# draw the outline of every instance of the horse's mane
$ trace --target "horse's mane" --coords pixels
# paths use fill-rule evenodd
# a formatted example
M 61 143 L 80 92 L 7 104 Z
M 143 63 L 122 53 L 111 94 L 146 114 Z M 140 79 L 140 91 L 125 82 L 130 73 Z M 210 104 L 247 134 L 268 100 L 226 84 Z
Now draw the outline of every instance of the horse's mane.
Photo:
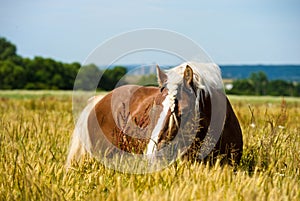
M 200 94 L 200 90 L 202 89 L 204 90 L 206 94 L 211 94 L 211 90 L 215 89 L 222 90 L 223 90 L 223 84 L 221 76 L 221 72 L 219 66 L 214 63 L 205 63 L 189 62 L 185 62 L 180 65 L 173 68 L 167 71 L 168 81 L 167 79 L 168 97 L 169 98 L 171 107 L 171 111 L 173 111 L 175 106 L 175 101 L 174 101 L 177 93 L 178 85 L 182 83 L 183 81 L 183 77 L 185 69 L 187 65 L 191 67 L 193 71 L 193 81 L 195 86 L 197 90 L 197 94 L 196 94 L 198 102 L 199 102 Z
M 186 62 L 182 64 L 171 69 L 167 71 L 168 77 L 168 81 L 170 81 L 170 77 L 173 79 L 174 77 L 174 72 L 180 76 L 180 77 L 176 79 L 178 85 L 182 80 L 183 75 L 186 67 L 188 65 L 191 67 L 194 73 L 193 81 L 197 88 L 199 88 L 203 89 L 207 92 L 210 92 L 211 89 L 223 89 L 223 84 L 221 76 L 221 72 L 219 66 L 214 63 L 204 63 L 190 62 Z M 172 80 L 171 81 L 174 85 L 175 84 L 173 80 Z

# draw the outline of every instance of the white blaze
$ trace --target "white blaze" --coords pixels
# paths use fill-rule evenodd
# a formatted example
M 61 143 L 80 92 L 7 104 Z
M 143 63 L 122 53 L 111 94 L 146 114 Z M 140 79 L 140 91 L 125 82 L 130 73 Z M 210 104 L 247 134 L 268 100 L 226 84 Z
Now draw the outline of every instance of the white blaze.
M 150 140 L 147 146 L 146 154 L 149 155 L 154 154 L 157 149 L 157 145 L 159 134 L 162 129 L 169 110 L 170 108 L 171 112 L 173 112 L 175 107 L 175 99 L 177 92 L 178 84 L 182 82 L 182 76 L 175 72 L 171 71 L 167 71 L 168 80 L 167 84 L 168 94 L 162 104 L 163 106 L 163 111 L 162 111 L 158 120 L 157 124 L 152 132 Z M 176 117 L 175 120 L 177 121 Z
M 163 127 L 163 125 L 167 116 L 168 111 L 170 108 L 170 100 L 168 96 L 167 96 L 163 102 L 162 105 L 163 105 L 163 109 L 161 113 L 157 123 L 155 127 L 152 132 L 150 140 L 147 146 L 146 154 L 149 155 L 153 154 L 156 150 L 157 148 L 156 144 L 157 145 L 159 134 Z

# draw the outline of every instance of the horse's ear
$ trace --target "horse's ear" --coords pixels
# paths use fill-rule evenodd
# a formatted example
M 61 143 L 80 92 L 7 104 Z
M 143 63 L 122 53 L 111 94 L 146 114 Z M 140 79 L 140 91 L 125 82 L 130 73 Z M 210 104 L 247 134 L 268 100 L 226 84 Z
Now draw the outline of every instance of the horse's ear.
M 185 70 L 184 73 L 184 78 L 185 84 L 189 85 L 191 86 L 193 82 L 193 72 L 192 68 L 188 65 L 187 65 Z
M 159 87 L 160 87 L 164 86 L 167 81 L 167 75 L 162 71 L 158 65 L 156 65 L 157 75 Z

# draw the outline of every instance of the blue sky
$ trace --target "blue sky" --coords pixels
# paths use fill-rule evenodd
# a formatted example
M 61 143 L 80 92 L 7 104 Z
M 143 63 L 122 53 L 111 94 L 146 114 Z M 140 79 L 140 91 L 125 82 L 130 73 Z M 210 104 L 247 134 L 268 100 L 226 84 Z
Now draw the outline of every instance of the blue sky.
M 90 52 L 101 43 L 114 36 L 134 29 L 151 28 L 157 28 L 168 29 L 182 34 L 190 38 L 199 44 L 212 58 L 217 64 L 300 64 L 300 1 L 296 0 L 200 0 L 181 1 L 177 0 L 133 0 L 113 1 L 91 0 L 25 0 L 0 0 L 0 36 L 4 37 L 16 44 L 20 55 L 32 58 L 36 56 L 50 57 L 65 62 L 83 62 Z

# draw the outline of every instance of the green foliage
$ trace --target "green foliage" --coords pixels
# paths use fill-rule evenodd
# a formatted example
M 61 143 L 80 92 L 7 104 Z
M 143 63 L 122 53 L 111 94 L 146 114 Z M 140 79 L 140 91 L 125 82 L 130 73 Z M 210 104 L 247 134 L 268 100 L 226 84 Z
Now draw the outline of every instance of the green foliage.
M 117 86 L 123 85 L 127 83 L 122 79 L 126 73 L 127 71 L 128 70 L 124 67 L 120 66 L 117 66 L 112 69 L 107 69 L 104 71 L 99 83 L 98 87 L 104 90 L 109 91 L 113 89 Z
M 48 58 L 36 57 L 32 60 L 26 60 L 22 63 L 24 63 L 26 82 L 23 88 L 28 89 L 72 89 L 75 78 L 80 67 L 79 63 L 66 64 L 59 62 L 53 60 L 53 59 Z
M 256 73 L 252 73 L 248 79 L 242 79 L 236 80 L 232 82 L 233 87 L 232 89 L 225 91 L 229 94 L 244 95 L 262 95 L 283 96 L 300 96 L 300 83 L 298 83 L 294 84 L 294 83 L 282 80 L 271 80 L 269 81 L 265 73 L 260 71 Z
M 233 88 L 226 93 L 240 95 L 242 94 L 245 95 L 252 95 L 255 89 L 253 85 L 248 81 L 250 80 L 236 80 L 231 84 L 233 84 Z
M 17 56 L 16 53 L 16 46 L 12 44 L 12 43 L 8 41 L 4 38 L 1 38 L 0 36 L 0 60 L 6 60 L 15 58 Z
M 158 86 L 157 81 L 157 76 L 155 74 L 151 74 L 147 76 L 142 76 L 139 80 L 137 84 L 139 85 L 146 86 Z
M 64 63 L 56 61 L 50 58 L 35 57 L 34 59 L 22 58 L 16 54 L 16 46 L 11 43 L 4 38 L 0 38 L 0 89 L 65 89 L 63 90 L 73 89 L 74 83 L 76 79 L 75 88 L 85 90 L 93 90 L 98 87 L 104 90 L 112 90 L 117 84 L 120 85 L 126 83 L 120 79 L 126 74 L 126 68 L 121 66 L 117 66 L 112 69 L 109 69 L 104 72 L 98 69 L 98 67 L 93 64 L 88 65 L 81 69 L 80 75 L 75 79 L 80 68 L 80 63 Z M 101 78 L 99 85 L 97 86 L 100 76 Z
M 101 74 L 101 72 L 97 66 L 93 64 L 88 64 L 90 65 L 83 66 L 80 70 L 75 82 L 74 86 L 76 90 L 94 90 L 98 87 L 94 84 L 97 83 L 98 83 L 98 79 Z
M 254 86 L 255 91 L 255 95 L 266 95 L 266 87 L 268 84 L 268 80 L 267 76 L 264 72 L 260 71 L 256 73 L 252 73 L 249 78 L 250 83 Z
M 9 89 L 22 88 L 22 85 L 23 87 L 26 80 L 26 79 L 24 75 L 24 70 L 21 66 L 17 65 L 15 65 L 12 61 L 8 60 L 2 61 L 0 59 L 0 88 L 3 89 Z
M 296 88 L 293 83 L 284 81 L 282 80 L 272 80 L 274 81 L 270 81 L 266 89 L 267 90 L 269 95 L 280 96 L 299 96 L 300 94 L 297 94 L 296 90 L 295 90 Z
M 97 88 L 101 90 L 104 90 L 109 91 L 115 88 L 117 84 L 118 85 L 122 85 L 126 83 L 122 79 L 126 72 L 126 68 L 121 66 L 117 66 L 112 69 L 108 69 L 104 71 L 99 69 L 96 65 L 92 64 L 91 64 L 84 66 L 80 69 L 80 73 L 78 75 L 76 79 L 75 87 L 76 89 L 87 90 L 94 90 Z

